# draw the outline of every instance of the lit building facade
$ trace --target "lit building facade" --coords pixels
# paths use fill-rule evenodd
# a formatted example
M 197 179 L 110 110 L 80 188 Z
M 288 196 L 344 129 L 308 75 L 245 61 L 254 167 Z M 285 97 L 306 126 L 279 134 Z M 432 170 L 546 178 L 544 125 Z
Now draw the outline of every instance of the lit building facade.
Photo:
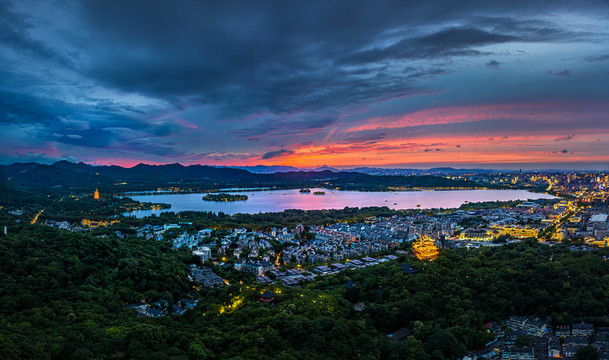
M 438 256 L 438 248 L 434 241 L 431 237 L 424 235 L 413 243 L 413 255 L 420 260 L 435 260 Z

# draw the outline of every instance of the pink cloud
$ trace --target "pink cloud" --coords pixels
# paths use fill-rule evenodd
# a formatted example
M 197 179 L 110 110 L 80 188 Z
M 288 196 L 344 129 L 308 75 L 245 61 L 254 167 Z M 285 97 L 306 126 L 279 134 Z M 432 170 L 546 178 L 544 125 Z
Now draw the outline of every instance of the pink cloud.
M 183 127 L 189 128 L 195 130 L 201 129 L 196 125 L 191 123 L 183 119 L 179 118 L 175 120 L 176 123 Z

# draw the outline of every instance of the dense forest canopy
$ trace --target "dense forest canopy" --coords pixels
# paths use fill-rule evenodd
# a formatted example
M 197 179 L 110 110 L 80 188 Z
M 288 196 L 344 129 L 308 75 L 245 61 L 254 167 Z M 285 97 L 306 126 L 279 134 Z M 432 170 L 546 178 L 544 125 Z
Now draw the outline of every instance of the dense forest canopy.
M 329 358 L 392 359 L 453 359 L 482 346 L 493 337 L 481 328 L 488 321 L 500 321 L 512 314 L 550 316 L 553 323 L 563 324 L 581 320 L 607 325 L 606 315 L 609 304 L 609 266 L 604 249 L 588 252 L 570 251 L 566 245 L 550 246 L 531 241 L 478 250 L 443 250 L 435 262 L 420 262 L 402 254 L 397 261 L 321 277 L 299 288 L 255 284 L 250 277 L 241 285 L 237 280 L 227 287 L 195 290 L 187 275 L 187 265 L 193 259 L 186 249 L 172 250 L 169 242 L 111 236 L 100 237 L 37 226 L 22 225 L 0 239 L 0 350 L 3 359 L 93 359 L 223 359 L 325 359 Z M 198 306 L 182 315 L 169 315 L 156 318 L 141 318 L 123 305 L 162 298 L 173 303 L 185 298 L 201 297 Z M 386 335 L 404 327 L 412 331 L 412 336 L 400 343 Z M 270 291 L 275 294 L 276 308 L 259 300 L 260 292 Z M 421 270 L 416 274 L 405 274 L 401 266 L 404 262 Z M 364 303 L 364 310 L 356 311 L 353 304 Z M 348 280 L 356 284 L 347 289 L 344 285 Z

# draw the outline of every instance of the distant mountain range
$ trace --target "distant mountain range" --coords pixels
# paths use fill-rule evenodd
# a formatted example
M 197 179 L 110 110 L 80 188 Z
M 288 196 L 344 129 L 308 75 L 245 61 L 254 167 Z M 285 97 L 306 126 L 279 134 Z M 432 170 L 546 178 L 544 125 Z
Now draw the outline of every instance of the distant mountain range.
M 263 174 L 269 174 L 283 172 L 313 171 L 318 172 L 328 170 L 334 172 L 341 172 L 341 170 L 329 167 L 305 168 L 300 168 L 289 166 L 273 166 L 257 165 L 255 166 L 231 167 L 232 168 L 246 170 L 252 173 Z
M 273 166 L 256 165 L 256 166 L 232 167 L 233 168 L 246 170 L 252 173 L 259 173 L 268 174 L 282 172 L 307 171 L 321 171 L 328 170 L 334 172 L 354 172 L 372 175 L 400 175 L 404 176 L 419 175 L 449 175 L 474 174 L 488 174 L 500 172 L 504 173 L 515 172 L 519 170 L 507 169 L 481 169 L 477 168 L 465 169 L 458 169 L 450 167 L 441 167 L 426 169 L 402 168 L 359 167 L 351 169 L 339 169 L 325 166 L 314 168 L 300 168 L 289 166 Z
M 139 164 L 131 168 L 125 168 L 118 166 L 94 166 L 83 163 L 74 163 L 66 161 L 60 161 L 50 165 L 31 163 L 18 163 L 7 166 L 0 166 L 0 179 L 8 184 L 19 187 L 38 188 L 69 187 L 75 188 L 110 187 L 118 185 L 132 189 L 147 189 L 174 184 L 179 187 L 188 184 L 198 184 L 206 188 L 238 186 L 245 187 L 253 186 L 264 187 L 268 186 L 295 187 L 333 186 L 338 188 L 349 189 L 378 190 L 394 187 L 475 187 L 474 183 L 429 176 L 397 176 L 393 173 L 372 175 L 352 170 L 345 171 L 324 167 L 306 171 L 290 167 L 274 167 L 258 166 L 250 168 L 235 168 L 198 165 L 184 166 L 180 164 L 155 165 Z M 372 173 L 379 170 L 372 168 L 361 168 Z
M 83 163 L 74 163 L 66 161 L 60 161 L 49 165 L 30 163 L 16 163 L 9 166 L 0 166 L 0 176 L 12 184 L 24 186 L 39 186 L 43 187 L 64 186 L 79 186 L 101 184 L 108 184 L 120 182 L 148 184 L 152 183 L 193 182 L 216 182 L 220 184 L 241 183 L 271 184 L 285 182 L 298 182 L 317 181 L 327 179 L 353 178 L 363 174 L 347 172 L 339 172 L 335 173 L 329 170 L 303 171 L 296 169 L 292 171 L 287 167 L 281 167 L 278 172 L 267 173 L 274 169 L 258 168 L 259 173 L 237 168 L 196 165 L 184 166 L 180 164 L 155 165 L 139 164 L 131 168 L 125 168 L 118 166 L 94 166 Z
M 300 168 L 289 166 L 273 166 L 255 165 L 257 166 L 231 167 L 232 168 L 246 170 L 252 173 L 267 174 L 282 172 L 307 171 L 321 171 L 328 170 L 334 172 L 354 172 L 372 175 L 399 175 L 403 176 L 420 175 L 451 175 L 474 174 L 488 174 L 500 172 L 504 173 L 511 172 L 516 172 L 519 170 L 514 170 L 504 169 L 500 170 L 492 169 L 480 169 L 476 168 L 468 169 L 458 169 L 450 167 L 441 167 L 426 169 L 402 168 L 389 168 L 367 167 L 361 167 L 350 169 L 339 169 L 330 167 L 304 168 Z
M 512 172 L 516 172 L 519 170 L 510 170 L 504 169 L 500 170 L 492 169 L 481 169 L 477 168 L 467 169 L 457 169 L 450 167 L 441 167 L 426 169 L 414 169 L 410 168 L 406 169 L 400 168 L 388 168 L 366 167 L 360 167 L 343 171 L 351 171 L 373 175 L 421 175 L 425 174 L 430 175 L 452 175 L 475 174 L 488 174 L 501 172 L 503 173 Z
M 318 171 L 329 170 L 335 172 L 356 172 L 370 175 L 401 176 L 413 176 L 428 175 L 437 176 L 456 175 L 479 174 L 508 173 L 520 172 L 520 170 L 512 169 L 497 169 L 465 168 L 439 167 L 427 169 L 405 168 L 390 168 L 368 167 L 359 167 L 351 169 L 340 169 L 329 167 L 307 168 L 299 168 L 287 166 L 268 166 L 258 165 L 250 167 L 234 167 L 257 173 L 267 173 L 297 171 Z M 569 172 L 574 170 L 546 168 L 548 169 L 526 170 L 524 172 L 533 172 L 556 173 Z M 591 169 L 586 171 L 596 171 Z

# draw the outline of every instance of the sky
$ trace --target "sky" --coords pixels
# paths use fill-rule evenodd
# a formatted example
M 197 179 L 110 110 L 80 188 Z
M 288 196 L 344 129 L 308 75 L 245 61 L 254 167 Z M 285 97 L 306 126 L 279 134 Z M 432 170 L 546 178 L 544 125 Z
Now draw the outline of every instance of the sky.
M 0 163 L 34 161 L 48 164 L 58 160 L 127 166 L 171 163 L 240 166 L 261 164 L 304 167 L 329 166 L 344 168 L 361 166 L 426 168 L 435 166 L 509 168 L 609 169 L 609 1 L 453 1 L 377 1 L 285 1 L 0 0 Z

